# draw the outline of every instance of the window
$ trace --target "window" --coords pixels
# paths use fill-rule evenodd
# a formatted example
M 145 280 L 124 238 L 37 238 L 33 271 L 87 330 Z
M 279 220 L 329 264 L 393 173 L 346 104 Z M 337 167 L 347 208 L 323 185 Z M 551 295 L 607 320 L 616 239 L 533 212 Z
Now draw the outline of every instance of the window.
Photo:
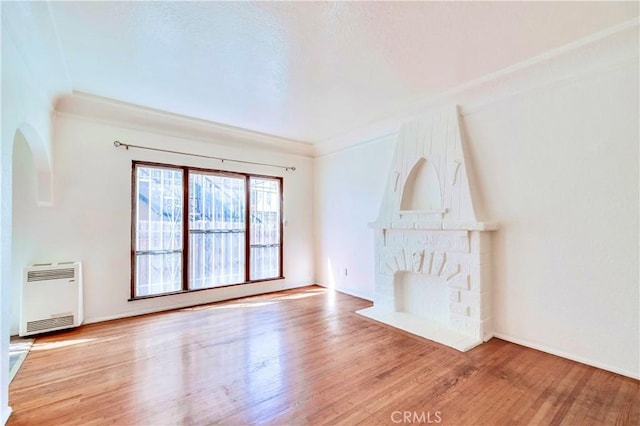
M 227 176 L 205 173 L 189 173 L 190 206 L 189 217 L 190 289 L 196 289 L 213 287 L 228 284 L 241 283 L 245 281 L 246 249 L 246 221 L 245 214 L 246 188 L 244 176 Z
M 250 236 L 251 280 L 258 280 L 277 275 L 280 262 L 280 242 L 281 238 L 280 229 L 280 181 L 275 179 L 250 177 L 250 204 L 251 208 L 250 223 Z
M 182 289 L 183 247 L 183 222 L 182 218 L 183 192 L 183 171 L 179 169 L 136 166 L 136 200 L 134 232 L 135 258 L 134 266 L 135 274 L 135 295 L 150 295 L 178 291 Z
M 133 162 L 132 255 L 132 298 L 137 298 L 265 280 L 282 278 L 282 178 L 139 162 Z

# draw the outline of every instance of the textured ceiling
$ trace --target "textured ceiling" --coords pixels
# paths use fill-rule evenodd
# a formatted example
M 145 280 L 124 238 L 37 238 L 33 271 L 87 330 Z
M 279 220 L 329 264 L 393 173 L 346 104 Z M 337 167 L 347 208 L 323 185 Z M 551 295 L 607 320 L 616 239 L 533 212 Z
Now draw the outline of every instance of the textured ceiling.
M 407 105 L 638 16 L 638 3 L 440 2 L 377 3 L 363 2 L 255 2 L 50 2 L 49 7 L 56 27 L 71 86 L 74 90 L 301 141 L 320 142 L 389 115 Z

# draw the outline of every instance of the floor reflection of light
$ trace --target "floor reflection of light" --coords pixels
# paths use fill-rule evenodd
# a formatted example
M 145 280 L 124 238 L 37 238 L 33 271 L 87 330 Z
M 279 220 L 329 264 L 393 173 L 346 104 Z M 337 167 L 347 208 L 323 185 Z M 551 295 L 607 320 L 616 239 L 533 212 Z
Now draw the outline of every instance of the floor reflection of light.
M 97 338 L 92 338 L 90 339 L 75 339 L 59 341 L 51 342 L 36 343 L 32 346 L 31 351 L 41 351 L 55 349 L 75 345 L 87 343 L 97 340 Z
M 237 308 L 245 308 L 260 307 L 269 305 L 275 303 L 271 301 L 263 301 L 261 302 L 251 302 L 235 303 L 231 302 L 223 304 L 213 305 L 196 306 L 194 307 L 182 308 L 181 311 L 190 311 L 211 310 L 215 310 Z
M 292 300 L 299 299 L 316 296 L 321 295 L 325 293 L 325 289 L 318 289 L 320 290 L 315 290 L 302 293 L 294 294 L 283 296 L 278 297 L 277 299 L 280 300 Z
M 266 300 L 258 301 L 233 302 L 233 301 L 212 305 L 206 305 L 183 308 L 179 309 L 185 312 L 192 311 L 215 310 L 239 308 L 253 308 L 262 307 L 274 304 L 282 300 L 293 300 L 316 296 L 324 294 L 327 290 L 323 289 L 313 289 L 311 290 L 307 290 L 303 292 L 293 294 L 281 295 L 277 295 Z
M 267 422 L 273 419 L 280 412 L 281 406 L 285 401 L 281 398 L 285 396 L 284 391 L 285 368 L 283 360 L 284 356 L 280 331 L 276 330 L 269 330 L 259 335 L 250 337 L 249 341 L 248 362 L 248 387 L 250 399 L 255 410 L 252 414 L 259 417 L 262 422 Z
M 216 306 L 212 307 L 212 309 L 218 309 L 241 308 L 250 308 L 266 306 L 267 306 L 272 304 L 276 302 L 271 302 L 268 301 L 264 302 L 252 302 L 238 303 L 234 303 Z
M 336 292 L 333 288 L 328 291 L 327 304 L 329 307 L 333 307 L 335 306 L 336 296 Z

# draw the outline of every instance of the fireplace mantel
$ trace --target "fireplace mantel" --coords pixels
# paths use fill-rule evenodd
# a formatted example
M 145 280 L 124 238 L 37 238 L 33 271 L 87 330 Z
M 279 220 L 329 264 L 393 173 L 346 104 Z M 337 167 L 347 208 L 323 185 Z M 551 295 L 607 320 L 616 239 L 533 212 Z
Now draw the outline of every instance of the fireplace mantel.
M 376 222 L 369 223 L 369 227 L 373 229 L 386 231 L 403 230 L 457 230 L 480 231 L 494 231 L 499 229 L 498 223 L 494 222 L 482 222 L 466 223 L 454 222 L 450 223 L 444 222 L 422 223 L 403 223 L 399 225 L 387 224 L 383 224 Z

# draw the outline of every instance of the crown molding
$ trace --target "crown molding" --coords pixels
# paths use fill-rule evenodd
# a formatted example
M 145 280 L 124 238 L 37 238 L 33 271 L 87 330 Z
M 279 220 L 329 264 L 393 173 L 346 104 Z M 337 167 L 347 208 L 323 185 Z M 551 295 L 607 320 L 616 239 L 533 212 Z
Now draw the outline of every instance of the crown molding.
M 163 111 L 76 91 L 71 94 L 59 97 L 55 103 L 55 115 L 87 119 L 94 121 L 142 131 L 238 147 L 243 147 L 273 151 L 307 157 L 311 157 L 313 153 L 312 145 L 308 143 L 257 132 L 209 121 Z
M 490 105 L 528 92 L 548 89 L 557 86 L 638 63 L 639 53 L 639 37 L 640 18 L 635 18 L 610 28 L 485 76 L 419 101 L 387 117 L 353 130 L 315 144 L 313 153 L 314 157 L 320 157 L 352 147 L 374 141 L 382 137 L 397 134 L 402 123 L 419 117 L 431 110 L 446 104 L 457 104 L 461 115 L 468 115 Z

